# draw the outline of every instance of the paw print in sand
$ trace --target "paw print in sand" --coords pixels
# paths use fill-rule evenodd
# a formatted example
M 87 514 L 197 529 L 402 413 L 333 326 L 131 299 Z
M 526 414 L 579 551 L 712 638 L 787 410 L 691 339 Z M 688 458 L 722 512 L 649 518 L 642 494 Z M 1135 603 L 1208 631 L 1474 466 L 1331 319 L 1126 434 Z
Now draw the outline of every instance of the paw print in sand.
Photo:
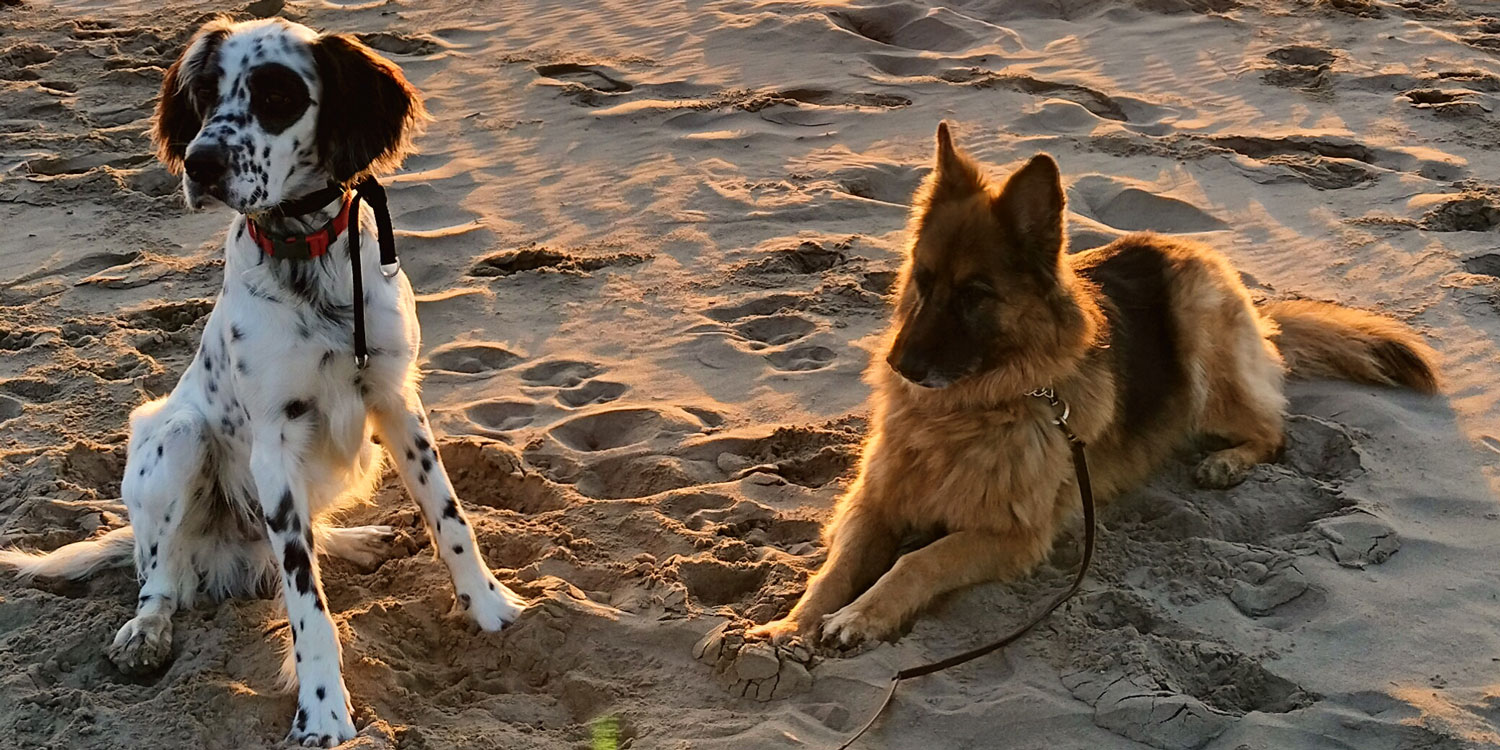
M 768 641 L 747 640 L 743 626 L 726 621 L 704 636 L 694 647 L 694 658 L 711 667 L 715 677 L 732 694 L 761 701 L 785 698 L 808 690 L 813 682 L 808 668 L 812 661 L 812 652 L 796 638 L 779 647 Z

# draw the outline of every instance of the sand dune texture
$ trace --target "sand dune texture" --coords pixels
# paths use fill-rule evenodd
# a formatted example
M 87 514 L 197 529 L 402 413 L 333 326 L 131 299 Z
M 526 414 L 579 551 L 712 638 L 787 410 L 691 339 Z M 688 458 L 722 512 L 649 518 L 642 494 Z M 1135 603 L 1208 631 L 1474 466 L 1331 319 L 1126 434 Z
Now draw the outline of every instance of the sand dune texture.
M 611 716 L 623 748 L 830 748 L 874 707 L 891 671 L 985 641 L 1063 584 L 1076 557 L 1072 535 L 1035 577 L 954 595 L 893 647 L 809 655 L 810 667 L 754 652 L 719 673 L 694 658 L 694 644 L 728 617 L 767 620 L 788 607 L 823 554 L 817 529 L 848 476 L 867 422 L 861 373 L 885 319 L 910 193 L 928 168 L 932 129 L 944 117 L 987 164 L 1011 165 L 1041 149 L 1058 156 L 1067 178 L 1074 248 L 1094 246 L 1131 229 L 1190 234 L 1226 250 L 1262 297 L 1304 296 L 1379 309 L 1419 327 L 1445 357 L 1450 395 L 1442 400 L 1326 382 L 1294 387 L 1288 455 L 1229 492 L 1194 489 L 1187 457 L 1103 513 L 1100 560 L 1082 595 L 1018 648 L 908 685 L 866 748 L 1390 749 L 1500 746 L 1500 511 L 1494 500 L 1500 462 L 1500 152 L 1500 23 L 1484 0 L 961 0 L 634 2 L 255 2 L 250 10 L 359 34 L 404 67 L 437 118 L 402 172 L 387 181 L 405 267 L 419 292 L 428 406 L 489 564 L 537 605 L 498 636 L 466 630 L 412 505 L 392 478 L 349 522 L 393 524 L 404 538 L 374 569 L 327 563 L 329 601 L 341 628 L 364 748 L 575 748 L 589 745 L 591 720 Z M 129 408 L 170 388 L 191 356 L 220 281 L 225 209 L 188 213 L 144 136 L 163 69 L 214 4 L 3 1 L 0 18 L 0 543 L 49 548 L 125 523 L 118 496 Z M 165 673 L 136 681 L 114 671 L 102 650 L 134 605 L 133 576 L 117 570 L 85 583 L 24 585 L 0 575 L 0 745 L 19 748 L 260 747 L 281 741 L 294 698 L 274 688 L 286 623 L 277 601 L 231 601 L 178 614 L 175 659 Z

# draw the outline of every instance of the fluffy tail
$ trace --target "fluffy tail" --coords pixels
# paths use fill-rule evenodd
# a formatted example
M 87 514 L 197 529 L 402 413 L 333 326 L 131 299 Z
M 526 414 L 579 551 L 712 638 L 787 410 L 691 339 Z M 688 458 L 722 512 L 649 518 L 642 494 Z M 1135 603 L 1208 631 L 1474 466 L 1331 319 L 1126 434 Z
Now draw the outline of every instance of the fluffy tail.
M 50 552 L 42 553 L 0 548 L 0 568 L 14 569 L 23 580 L 37 577 L 52 578 L 82 579 L 100 568 L 118 566 L 131 560 L 134 540 L 133 527 L 127 526 L 109 532 L 95 539 L 69 544 Z
M 1299 300 L 1269 302 L 1259 307 L 1261 312 L 1278 324 L 1281 333 L 1273 338 L 1293 376 L 1313 378 L 1334 378 L 1379 385 L 1402 386 L 1424 393 L 1436 393 L 1439 388 L 1435 354 L 1414 331 L 1398 321 L 1372 313 L 1327 303 Z

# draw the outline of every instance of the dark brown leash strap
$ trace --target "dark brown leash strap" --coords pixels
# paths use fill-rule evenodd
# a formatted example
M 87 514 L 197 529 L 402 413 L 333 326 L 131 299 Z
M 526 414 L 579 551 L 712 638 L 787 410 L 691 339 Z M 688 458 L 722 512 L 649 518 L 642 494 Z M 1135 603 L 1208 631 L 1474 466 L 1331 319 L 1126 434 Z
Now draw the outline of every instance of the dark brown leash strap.
M 1010 645 L 1021 639 L 1077 593 L 1084 581 L 1094 553 L 1096 542 L 1096 524 L 1095 507 L 1085 455 L 1085 445 L 1073 432 L 1067 422 L 1070 409 L 1050 388 L 1034 391 L 1028 395 L 1047 399 L 1053 407 L 1061 410 L 1055 421 L 1070 443 L 1083 510 L 1085 531 L 1083 557 L 1070 586 L 1041 611 L 1021 626 L 999 640 L 936 662 L 901 670 L 893 677 L 884 699 L 869 720 L 836 750 L 847 750 L 871 728 L 892 702 L 898 685 L 903 681 L 931 674 L 981 657 Z
M 400 268 L 395 249 L 392 225 L 384 189 L 374 178 L 366 178 L 357 184 L 351 201 L 348 230 L 349 234 L 349 252 L 352 264 L 353 306 L 353 329 L 355 360 L 357 368 L 362 369 L 369 363 L 364 322 L 364 303 L 360 251 L 359 209 L 361 200 L 371 205 L 375 217 L 382 275 L 388 278 L 394 276 Z

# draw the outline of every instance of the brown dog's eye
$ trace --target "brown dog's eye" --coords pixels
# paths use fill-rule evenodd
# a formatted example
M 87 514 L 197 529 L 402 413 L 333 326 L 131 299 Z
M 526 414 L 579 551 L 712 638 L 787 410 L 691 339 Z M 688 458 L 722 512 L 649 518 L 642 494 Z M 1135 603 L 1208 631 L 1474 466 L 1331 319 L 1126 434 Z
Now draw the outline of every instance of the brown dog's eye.
M 995 291 L 987 284 L 976 282 L 963 285 L 958 290 L 957 296 L 959 304 L 966 308 L 972 308 L 980 306 L 997 298 Z

